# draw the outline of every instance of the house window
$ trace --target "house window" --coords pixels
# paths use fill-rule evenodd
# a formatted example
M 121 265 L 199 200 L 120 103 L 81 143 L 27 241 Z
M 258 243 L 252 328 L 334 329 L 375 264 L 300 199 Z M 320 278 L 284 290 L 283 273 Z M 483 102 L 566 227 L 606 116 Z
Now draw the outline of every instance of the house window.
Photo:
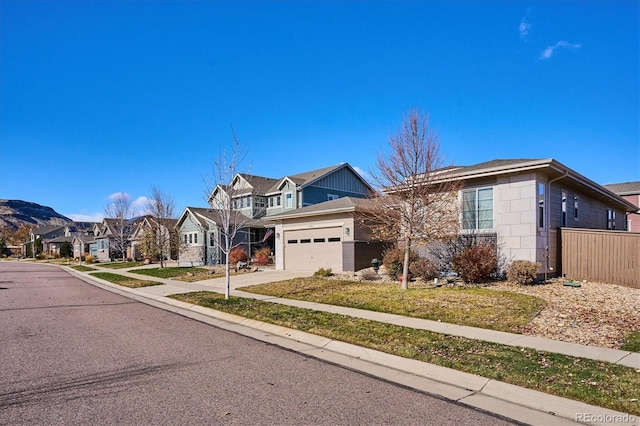
M 269 197 L 269 207 L 273 207 L 274 205 L 274 197 Z
M 198 235 L 196 232 L 194 235 L 194 243 L 197 244 L 198 242 Z
M 611 209 L 607 209 L 607 229 L 610 230 L 615 230 L 616 228 L 616 212 Z
M 335 194 L 327 194 L 327 197 L 328 201 L 335 200 L 339 198 L 339 196 Z
M 567 225 L 567 196 L 566 191 L 562 190 L 562 200 L 561 204 L 562 222 L 562 227 L 566 227 Z
M 189 234 L 189 242 L 190 244 L 193 243 L 193 234 Z
M 482 189 L 463 190 L 462 195 L 463 206 L 462 211 L 462 221 L 463 229 L 467 230 L 478 229 L 493 229 L 493 188 L 484 188 Z
M 328 240 L 328 242 L 338 242 L 340 241 L 340 237 L 329 237 Z
M 215 235 L 212 231 L 210 234 L 209 232 L 209 246 L 215 246 Z
M 281 205 L 281 196 L 277 196 L 276 199 L 276 205 L 279 206 Z
M 578 220 L 579 218 L 579 197 L 576 195 L 574 195 L 574 220 Z
M 187 244 L 187 238 L 188 238 L 186 233 L 185 235 L 184 233 L 184 243 Z
M 290 193 L 286 193 L 285 196 L 285 208 L 291 208 L 292 206 L 292 194 Z
M 302 239 L 301 238 L 300 243 L 310 243 L 311 241 L 311 239 Z
M 543 229 L 545 222 L 544 218 L 545 208 L 545 186 L 543 183 L 539 183 L 538 186 L 538 226 Z
M 313 241 L 315 243 L 323 243 L 325 242 L 325 238 L 314 238 Z
M 290 244 L 297 244 L 298 242 L 299 241 L 295 239 L 294 239 L 287 240 L 287 243 Z

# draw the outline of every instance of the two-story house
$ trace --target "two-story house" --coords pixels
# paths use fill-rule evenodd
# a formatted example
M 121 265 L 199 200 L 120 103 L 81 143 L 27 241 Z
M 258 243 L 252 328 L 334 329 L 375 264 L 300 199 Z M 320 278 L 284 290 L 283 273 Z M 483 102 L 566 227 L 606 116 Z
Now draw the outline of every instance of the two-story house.
M 275 248 L 274 224 L 268 218 L 279 213 L 288 212 L 325 201 L 346 197 L 363 198 L 372 190 L 369 185 L 347 162 L 342 164 L 276 179 L 239 173 L 233 179 L 229 185 L 216 185 L 208 200 L 210 205 L 209 209 L 187 207 L 178 220 L 178 231 L 183 246 L 180 256 L 180 264 L 214 264 L 224 262 L 224 255 L 215 249 L 215 241 L 221 241 L 214 209 L 220 208 L 230 203 L 235 211 L 239 211 L 248 219 L 233 245 L 242 245 L 250 255 L 255 247 L 265 246 Z
M 38 250 L 41 250 L 36 246 L 38 245 L 37 240 L 42 244 L 41 253 L 50 254 L 51 248 L 51 241 L 64 236 L 65 234 L 65 225 L 41 225 L 31 229 L 29 240 L 23 244 L 24 248 L 22 253 L 38 254 Z M 35 246 L 36 253 L 33 252 Z

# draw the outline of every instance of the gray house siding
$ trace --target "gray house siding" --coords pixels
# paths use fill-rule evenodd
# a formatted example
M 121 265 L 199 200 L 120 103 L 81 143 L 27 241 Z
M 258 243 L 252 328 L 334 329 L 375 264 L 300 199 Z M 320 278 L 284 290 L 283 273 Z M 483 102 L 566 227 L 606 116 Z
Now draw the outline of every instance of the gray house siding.
M 337 196 L 338 198 L 347 197 L 352 197 L 359 198 L 363 197 L 363 194 L 328 188 L 316 186 L 309 186 L 303 190 L 302 199 L 303 206 L 305 206 L 327 201 L 329 200 L 328 196 L 329 194 Z
M 351 194 L 355 197 L 363 197 L 368 194 L 368 189 L 362 182 L 360 178 L 352 173 L 348 168 L 343 168 L 313 183 L 313 186 L 323 188 L 330 188 L 344 191 Z
M 563 227 L 576 228 L 601 229 L 607 229 L 608 225 L 608 210 L 615 212 L 615 230 L 625 230 L 625 212 L 619 208 L 615 208 L 575 190 L 568 185 L 562 185 L 562 181 L 551 183 L 550 216 L 550 225 L 552 229 Z M 566 223 L 563 223 L 562 200 L 563 191 L 566 197 Z M 577 196 L 578 206 L 578 218 L 575 218 L 574 205 L 574 197 Z
M 205 264 L 214 264 L 218 263 L 217 250 L 210 246 L 210 234 L 216 230 L 204 229 L 199 223 L 190 213 L 179 227 L 178 234 L 180 240 L 179 261 L 180 266 L 201 266 Z M 205 253 L 207 258 L 205 261 Z

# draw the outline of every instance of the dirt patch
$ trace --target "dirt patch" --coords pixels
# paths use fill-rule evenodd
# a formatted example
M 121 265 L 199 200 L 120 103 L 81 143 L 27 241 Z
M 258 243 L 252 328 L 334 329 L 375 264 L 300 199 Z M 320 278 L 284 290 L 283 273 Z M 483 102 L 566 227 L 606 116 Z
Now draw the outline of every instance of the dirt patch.
M 640 290 L 611 284 L 584 282 L 580 283 L 580 287 L 563 286 L 564 280 L 552 280 L 548 283 L 535 285 L 518 285 L 506 282 L 493 283 L 491 287 L 540 297 L 547 302 L 547 306 L 530 322 L 522 330 L 523 334 L 549 338 L 569 342 L 611 348 L 619 348 L 623 343 L 627 334 L 640 329 Z

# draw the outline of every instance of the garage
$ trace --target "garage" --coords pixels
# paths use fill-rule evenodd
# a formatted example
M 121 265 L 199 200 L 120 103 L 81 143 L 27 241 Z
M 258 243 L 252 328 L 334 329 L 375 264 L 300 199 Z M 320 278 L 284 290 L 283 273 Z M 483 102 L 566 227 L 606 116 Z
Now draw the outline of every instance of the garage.
M 327 227 L 308 229 L 288 230 L 284 232 L 284 269 L 306 270 L 315 271 L 321 268 L 329 268 L 335 271 L 342 271 L 343 267 L 342 262 L 342 227 Z

